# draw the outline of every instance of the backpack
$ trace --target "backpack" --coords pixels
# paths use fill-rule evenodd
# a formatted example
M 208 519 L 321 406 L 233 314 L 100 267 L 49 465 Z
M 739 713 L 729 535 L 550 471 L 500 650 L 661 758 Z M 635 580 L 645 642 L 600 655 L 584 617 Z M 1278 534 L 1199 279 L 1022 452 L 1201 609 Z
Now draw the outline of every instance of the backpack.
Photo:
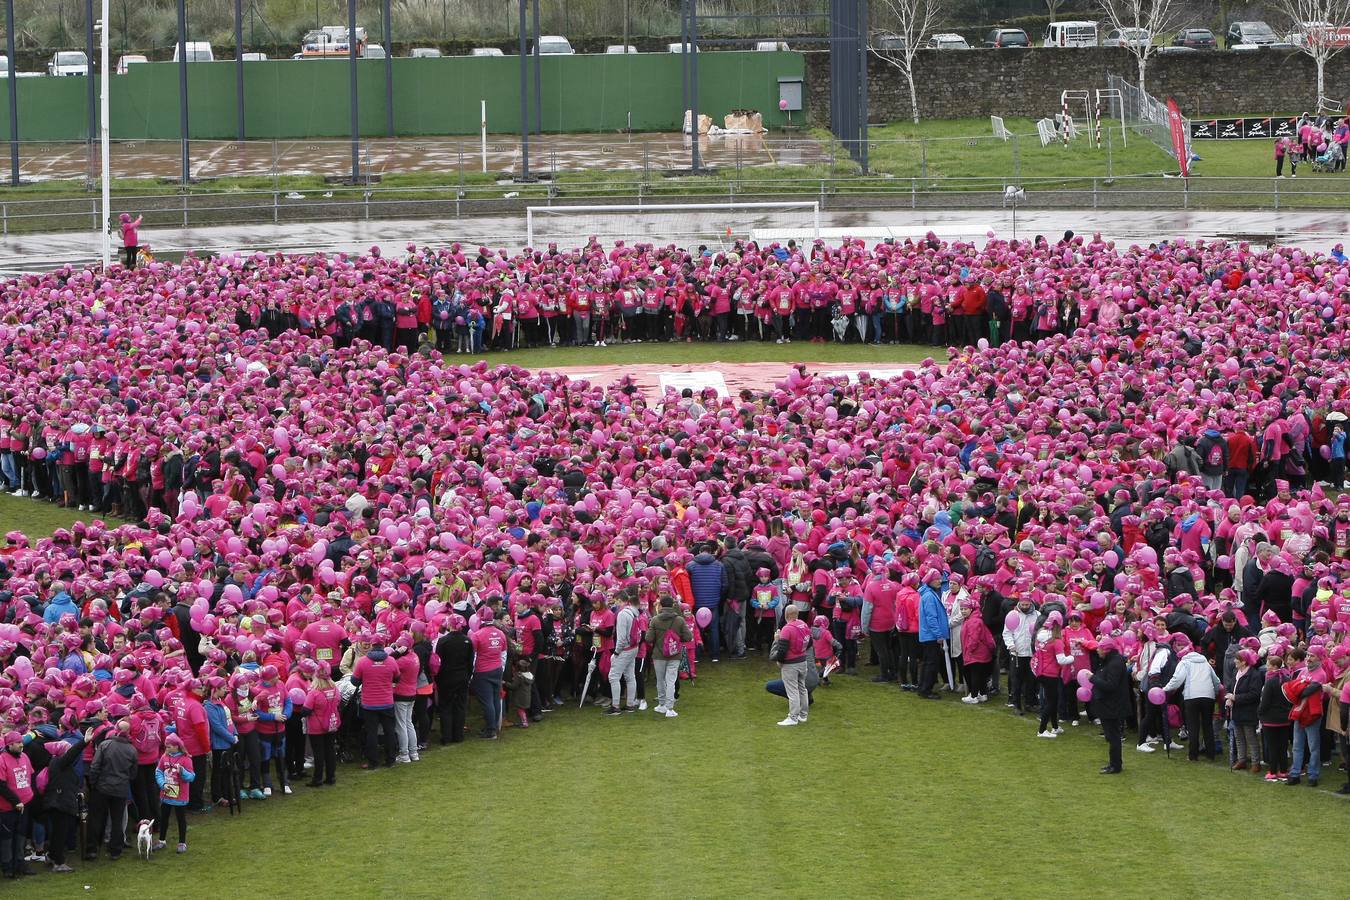
M 673 627 L 666 630 L 662 638 L 661 645 L 661 652 L 663 657 L 668 658 L 675 658 L 680 656 L 683 646 L 677 627 Z
M 643 633 L 640 622 L 640 617 L 634 613 L 631 622 L 629 636 L 628 649 L 633 649 L 638 647 L 642 644 Z
M 1223 450 L 1219 443 L 1215 442 L 1211 446 L 1208 452 L 1206 462 L 1207 466 L 1216 467 L 1221 466 L 1223 462 Z
M 973 570 L 975 575 L 979 576 L 993 574 L 997 567 L 997 557 L 993 550 L 987 545 L 981 545 L 976 551 Z
M 1164 687 L 1170 681 L 1174 674 L 1179 662 L 1177 652 L 1167 647 L 1168 659 L 1162 668 L 1159 674 L 1153 677 L 1152 686 Z

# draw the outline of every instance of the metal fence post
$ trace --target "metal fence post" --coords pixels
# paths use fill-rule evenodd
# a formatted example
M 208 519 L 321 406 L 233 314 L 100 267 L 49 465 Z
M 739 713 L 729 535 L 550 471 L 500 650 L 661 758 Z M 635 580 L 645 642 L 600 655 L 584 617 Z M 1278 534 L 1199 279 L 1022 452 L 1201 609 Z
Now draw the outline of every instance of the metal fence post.
M 182 198 L 182 219 L 184 228 L 188 227 L 189 223 L 188 218 L 188 194 L 184 191 L 181 196 Z
M 926 141 L 920 138 L 921 164 L 920 177 L 925 179 L 927 178 L 926 165 Z
M 1273 204 L 1274 210 L 1278 211 L 1280 207 L 1279 205 L 1280 201 L 1279 192 L 1279 179 L 1272 179 L 1273 187 Z
M 911 177 L 911 209 L 917 209 L 917 182 L 915 178 Z
M 7 219 L 7 204 L 0 204 L 0 223 L 2 223 L 3 229 L 3 234 L 7 236 L 8 234 Z
M 1113 180 L 1113 143 L 1111 130 L 1108 128 L 1106 132 L 1107 166 L 1107 176 L 1108 180 Z
M 1013 149 L 1013 163 L 1014 183 L 1021 184 L 1020 159 L 1020 136 L 1016 134 L 1012 134 Z
M 1189 209 L 1189 178 L 1183 178 L 1183 209 Z
M 274 224 L 278 224 L 279 220 L 279 193 L 276 189 L 272 192 L 273 204 L 273 220 Z
M 1097 194 L 1098 188 L 1098 179 L 1094 177 L 1092 180 L 1092 207 L 1095 211 L 1098 207 L 1098 198 Z

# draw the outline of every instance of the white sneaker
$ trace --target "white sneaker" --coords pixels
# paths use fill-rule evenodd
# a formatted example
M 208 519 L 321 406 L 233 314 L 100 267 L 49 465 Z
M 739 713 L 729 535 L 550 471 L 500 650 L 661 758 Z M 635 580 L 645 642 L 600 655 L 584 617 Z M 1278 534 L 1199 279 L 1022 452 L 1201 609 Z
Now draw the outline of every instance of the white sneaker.
M 1168 750 L 1176 751 L 1180 751 L 1186 748 L 1182 745 L 1178 744 L 1174 741 L 1167 745 Z
M 265 787 L 263 790 L 263 794 L 264 798 L 270 798 L 272 795 L 272 789 L 269 787 Z
M 665 717 L 670 718 L 678 717 L 679 714 L 673 709 L 669 709 L 664 712 Z
M 668 711 L 668 707 L 662 705 L 658 705 L 654 707 L 654 711 L 659 714 L 663 714 Z
M 978 703 L 977 698 L 972 696 L 966 696 L 961 698 L 961 702 L 968 704 L 974 704 Z
M 420 755 L 416 753 L 410 753 L 409 758 L 412 762 L 416 762 L 420 761 Z
M 1043 731 L 1038 733 L 1037 737 L 1044 738 L 1053 739 L 1057 737 L 1056 733 L 1052 731 Z
M 396 756 L 395 760 L 395 764 L 405 764 L 410 762 L 409 756 L 405 754 L 401 754 Z
M 986 694 L 982 694 L 977 696 L 976 701 L 978 703 L 983 703 L 988 702 L 989 698 Z
M 639 700 L 638 709 L 640 711 L 644 711 L 648 709 L 648 704 L 646 700 Z
M 1079 722 L 1076 718 L 1070 721 L 1071 726 L 1076 727 L 1079 725 Z
M 1062 726 L 1057 726 L 1052 732 L 1057 735 L 1063 734 L 1063 730 Z
M 1138 744 L 1136 747 L 1137 751 L 1147 753 L 1151 753 L 1156 752 L 1155 748 L 1146 743 L 1142 744 Z
M 780 726 L 794 726 L 798 724 L 797 720 L 790 716 L 777 723 Z
M 805 724 L 807 721 L 807 715 L 803 715 L 797 718 L 798 724 Z
M 283 794 L 287 795 L 291 795 L 293 792 L 291 787 L 289 783 L 283 786 Z

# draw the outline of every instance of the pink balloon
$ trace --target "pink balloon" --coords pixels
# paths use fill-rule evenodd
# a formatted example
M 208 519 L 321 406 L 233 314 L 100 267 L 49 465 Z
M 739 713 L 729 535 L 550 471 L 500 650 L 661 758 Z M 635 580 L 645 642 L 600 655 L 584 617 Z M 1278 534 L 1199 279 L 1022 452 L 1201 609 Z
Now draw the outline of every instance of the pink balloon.
M 222 593 L 222 599 L 237 605 L 243 601 L 242 589 L 237 584 L 228 584 L 224 586 Z
M 1162 687 L 1156 686 L 1149 689 L 1147 696 L 1150 703 L 1157 706 L 1163 705 L 1166 700 L 1166 694 Z
M 695 620 L 700 628 L 708 627 L 712 620 L 712 610 L 706 607 L 700 607 L 695 614 Z
M 317 565 L 321 563 L 327 557 L 328 547 L 328 541 L 320 539 L 310 548 L 310 560 L 312 564 Z
M 146 583 L 156 588 L 162 587 L 164 583 L 164 576 L 157 570 L 151 569 L 146 572 L 143 579 Z
M 1092 701 L 1093 692 L 1092 688 L 1089 686 L 1079 686 L 1076 692 L 1077 699 L 1081 702 L 1086 703 Z
M 1005 618 L 1005 627 L 1011 631 L 1015 631 L 1019 629 L 1022 621 L 1021 616 L 1017 610 L 1011 610 Z
M 1092 674 L 1090 670 L 1084 669 L 1077 672 L 1077 681 L 1079 685 L 1085 687 L 1090 685 Z
M 330 567 L 319 570 L 320 581 L 327 586 L 331 586 L 336 583 L 337 575 Z

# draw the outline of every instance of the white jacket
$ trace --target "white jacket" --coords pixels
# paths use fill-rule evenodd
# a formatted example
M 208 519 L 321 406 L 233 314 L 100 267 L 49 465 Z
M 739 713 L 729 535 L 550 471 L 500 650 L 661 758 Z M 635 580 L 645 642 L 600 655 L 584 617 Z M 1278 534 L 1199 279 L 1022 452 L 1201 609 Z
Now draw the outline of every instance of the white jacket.
M 1178 688 L 1182 688 L 1184 700 L 1208 698 L 1215 698 L 1221 685 L 1220 680 L 1206 658 L 1197 651 L 1193 650 L 1180 659 L 1171 680 L 1165 685 L 1164 690 L 1169 693 Z
M 1025 614 L 1018 611 L 1021 620 L 1017 630 L 1013 631 L 1008 628 L 1005 621 L 1002 637 L 1005 646 L 1012 656 L 1027 658 L 1033 655 L 1034 648 L 1033 641 L 1035 626 L 1038 614 L 1034 608 Z

